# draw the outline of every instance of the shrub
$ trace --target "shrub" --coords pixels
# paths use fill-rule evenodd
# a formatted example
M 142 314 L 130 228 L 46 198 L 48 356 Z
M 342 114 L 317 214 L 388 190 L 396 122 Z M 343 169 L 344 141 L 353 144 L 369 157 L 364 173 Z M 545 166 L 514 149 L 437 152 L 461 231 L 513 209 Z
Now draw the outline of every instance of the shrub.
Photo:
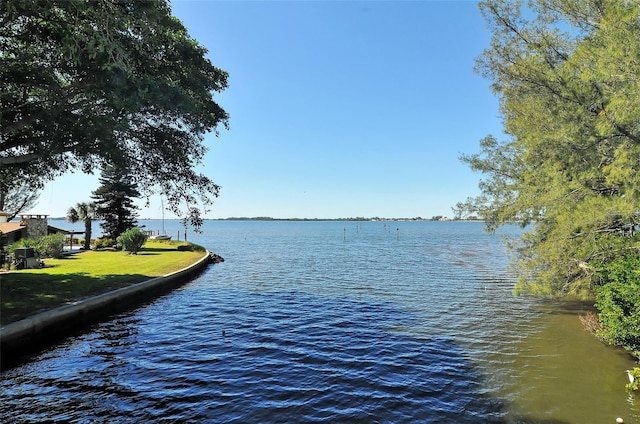
M 609 263 L 595 267 L 601 283 L 596 289 L 596 306 L 600 312 L 599 317 L 603 328 L 598 334 L 609 343 L 619 345 L 630 351 L 635 357 L 640 357 L 640 256 L 623 256 Z
M 48 257 L 53 258 L 58 258 L 62 257 L 63 252 L 64 248 L 64 235 L 60 233 L 42 236 L 36 240 L 36 250 L 40 257 L 44 258 Z
M 17 248 L 33 248 L 37 256 L 43 258 L 59 258 L 62 256 L 64 245 L 64 234 L 58 233 L 32 239 L 26 238 L 20 240 L 8 247 L 8 250 L 13 254 Z
M 130 252 L 130 254 L 136 254 L 147 240 L 148 237 L 146 233 L 141 230 L 137 228 L 132 228 L 122 233 L 117 239 L 118 245 L 122 246 L 123 250 Z
M 15 254 L 14 253 L 17 248 L 32 248 L 37 252 L 38 252 L 37 247 L 37 241 L 38 240 L 34 239 L 23 238 L 9 246 L 8 249 L 11 254 Z
M 99 249 L 110 248 L 116 244 L 115 240 L 111 238 L 105 237 L 96 240 L 95 245 L 96 249 Z

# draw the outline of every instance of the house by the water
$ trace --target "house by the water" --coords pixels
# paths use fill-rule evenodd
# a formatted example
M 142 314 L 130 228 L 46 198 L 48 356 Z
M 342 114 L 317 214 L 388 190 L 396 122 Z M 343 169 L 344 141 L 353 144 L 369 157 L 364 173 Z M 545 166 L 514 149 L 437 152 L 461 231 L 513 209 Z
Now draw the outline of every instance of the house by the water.
M 24 238 L 35 238 L 50 234 L 60 233 L 69 234 L 69 231 L 61 229 L 48 225 L 47 215 L 31 214 L 20 215 L 20 221 L 7 221 L 10 215 L 0 210 L 0 231 L 6 238 L 6 244 L 12 244 Z

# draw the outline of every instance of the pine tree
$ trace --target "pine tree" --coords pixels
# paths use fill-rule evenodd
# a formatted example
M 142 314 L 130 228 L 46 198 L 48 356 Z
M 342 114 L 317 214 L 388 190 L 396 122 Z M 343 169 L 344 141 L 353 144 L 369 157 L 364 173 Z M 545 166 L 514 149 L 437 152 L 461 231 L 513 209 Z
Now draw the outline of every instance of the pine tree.
M 132 199 L 140 197 L 137 185 L 132 179 L 126 169 L 113 166 L 106 166 L 102 168 L 100 180 L 101 186 L 93 192 L 92 198 L 95 202 L 97 215 L 103 220 L 100 225 L 107 236 L 114 239 L 127 230 L 137 225 L 137 208 Z

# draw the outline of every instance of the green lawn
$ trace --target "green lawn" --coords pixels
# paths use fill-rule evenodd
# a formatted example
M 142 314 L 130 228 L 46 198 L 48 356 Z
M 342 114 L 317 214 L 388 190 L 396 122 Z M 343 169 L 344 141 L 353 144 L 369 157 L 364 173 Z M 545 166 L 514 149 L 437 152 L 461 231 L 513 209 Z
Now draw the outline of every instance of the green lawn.
M 120 251 L 88 251 L 68 256 L 62 259 L 45 259 L 45 268 L 0 272 L 0 298 L 1 302 L 0 317 L 3 325 L 51 308 L 57 307 L 69 302 L 82 299 L 173 272 L 193 264 L 204 256 L 204 250 L 184 251 L 177 250 L 177 246 L 189 244 L 184 242 L 148 241 L 138 255 L 133 255 Z

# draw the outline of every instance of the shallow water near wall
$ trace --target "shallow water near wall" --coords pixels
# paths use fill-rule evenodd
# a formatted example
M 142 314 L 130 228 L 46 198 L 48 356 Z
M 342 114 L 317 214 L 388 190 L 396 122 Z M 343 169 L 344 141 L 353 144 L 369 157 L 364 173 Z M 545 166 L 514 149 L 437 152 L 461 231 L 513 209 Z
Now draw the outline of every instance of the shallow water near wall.
M 518 228 L 505 228 L 496 235 L 484 234 L 482 224 L 463 222 L 287 222 L 206 221 L 202 234 L 188 233 L 187 237 L 226 258 L 184 287 L 138 309 L 120 315 L 35 356 L 29 363 L 2 372 L 0 414 L 1 422 L 113 422 L 300 422 L 613 423 L 619 415 L 628 423 L 640 422 L 640 399 L 625 392 L 626 370 L 634 364 L 629 356 L 617 349 L 604 346 L 583 329 L 577 317 L 587 305 L 557 304 L 512 296 L 513 278 L 506 269 L 507 259 L 499 237 L 506 235 L 518 237 Z M 184 230 L 176 221 L 166 221 L 168 234 Z M 159 221 L 144 221 L 147 227 L 160 226 Z

